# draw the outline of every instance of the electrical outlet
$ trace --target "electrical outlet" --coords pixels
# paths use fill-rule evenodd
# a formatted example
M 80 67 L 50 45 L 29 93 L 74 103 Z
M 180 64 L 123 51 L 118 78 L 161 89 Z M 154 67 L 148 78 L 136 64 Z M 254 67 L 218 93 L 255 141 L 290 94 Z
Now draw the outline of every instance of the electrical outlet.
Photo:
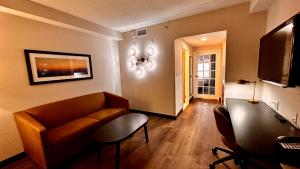
M 292 119 L 292 122 L 295 124 L 299 123 L 298 122 L 298 113 L 295 113 L 295 115 Z
M 299 114 L 297 113 L 296 112 L 295 117 L 291 118 L 291 121 L 294 126 L 299 129 L 300 129 L 299 122 L 299 116 L 298 118 Z
M 270 101 L 269 103 L 270 107 L 277 111 L 279 110 L 279 101 Z
M 297 118 L 296 122 L 297 120 L 296 124 L 299 128 L 300 126 L 300 119 L 299 121 L 300 116 L 299 118 L 299 113 L 297 113 L 297 117 L 296 115 Z

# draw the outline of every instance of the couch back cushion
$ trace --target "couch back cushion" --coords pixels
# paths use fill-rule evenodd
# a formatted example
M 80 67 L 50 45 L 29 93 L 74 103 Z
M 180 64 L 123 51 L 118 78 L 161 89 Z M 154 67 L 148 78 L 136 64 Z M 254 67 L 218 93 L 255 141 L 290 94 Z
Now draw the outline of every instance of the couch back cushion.
M 104 93 L 93 93 L 95 94 L 91 94 L 60 101 L 51 103 L 39 106 L 26 110 L 27 114 L 28 113 L 32 116 L 42 124 L 48 129 L 54 128 L 66 123 L 67 123 L 76 119 L 90 114 L 99 110 L 105 107 L 105 97 Z

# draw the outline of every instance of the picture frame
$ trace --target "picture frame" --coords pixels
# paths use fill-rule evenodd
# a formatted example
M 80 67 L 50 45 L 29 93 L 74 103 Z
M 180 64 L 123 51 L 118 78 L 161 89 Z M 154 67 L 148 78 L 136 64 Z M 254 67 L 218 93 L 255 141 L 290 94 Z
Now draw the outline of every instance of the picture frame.
M 92 68 L 91 55 L 87 54 L 68 53 L 37 50 L 24 49 L 27 68 L 30 85 L 46 84 L 51 83 L 70 81 L 89 79 L 93 79 L 93 73 Z

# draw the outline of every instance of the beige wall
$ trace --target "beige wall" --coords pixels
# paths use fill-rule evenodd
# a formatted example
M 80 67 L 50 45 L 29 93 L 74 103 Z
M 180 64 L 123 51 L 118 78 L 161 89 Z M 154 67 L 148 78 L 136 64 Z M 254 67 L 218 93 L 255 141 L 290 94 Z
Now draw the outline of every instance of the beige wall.
M 131 32 L 127 32 L 123 34 L 123 40 L 119 42 L 120 62 L 123 95 L 127 97 L 131 100 L 131 108 L 171 115 L 175 115 L 175 93 L 174 40 L 177 38 L 193 35 L 219 31 L 223 30 L 227 30 L 226 79 L 227 82 L 236 81 L 241 78 L 252 80 L 257 78 L 259 39 L 265 32 L 266 16 L 266 12 L 253 14 L 249 15 L 249 4 L 246 3 L 202 14 L 200 14 L 148 27 L 148 36 L 137 40 L 131 38 Z M 157 58 L 157 65 L 155 70 L 142 79 L 137 79 L 132 72 L 127 69 L 128 49 L 133 42 L 141 43 L 152 39 L 159 49 L 159 54 Z
M 274 106 L 273 102 L 279 102 L 279 107 L 278 111 L 284 116 L 290 120 L 296 117 L 294 116 L 298 113 L 300 117 L 299 103 L 300 101 L 300 87 L 292 88 L 282 88 L 275 86 L 267 84 L 263 84 L 262 98 L 265 102 L 271 106 Z M 270 31 L 300 11 L 300 0 L 276 0 L 273 5 L 269 8 L 268 12 L 267 27 L 266 33 Z M 300 121 L 298 121 L 298 125 L 300 125 Z
M 12 14 L 23 17 L 32 19 L 62 27 L 65 27 L 70 29 L 77 30 L 88 33 L 95 34 L 103 36 L 107 38 L 118 40 L 122 39 L 121 33 L 113 30 L 91 22 L 77 17 L 63 12 L 43 5 L 38 4 L 32 1 L 26 0 L 0 0 L 0 11 L 3 12 Z
M 273 29 L 278 26 L 285 21 L 297 13 L 300 12 L 300 1 L 298 0 L 275 0 L 275 1 L 272 5 L 268 10 L 268 12 L 267 17 L 268 15 L 267 24 L 267 32 L 271 31 Z
M 118 45 L 116 41 L 106 39 L 96 36 L 62 28 L 0 12 L 1 29 L 0 30 L 0 106 L 0 161 L 1 161 L 23 151 L 21 143 L 13 118 L 12 113 L 24 109 L 34 106 L 85 94 L 101 91 L 108 91 L 119 94 L 121 93 L 119 67 L 118 58 Z M 91 54 L 94 77 L 92 80 L 88 80 L 31 86 L 29 84 L 23 49 L 30 49 Z

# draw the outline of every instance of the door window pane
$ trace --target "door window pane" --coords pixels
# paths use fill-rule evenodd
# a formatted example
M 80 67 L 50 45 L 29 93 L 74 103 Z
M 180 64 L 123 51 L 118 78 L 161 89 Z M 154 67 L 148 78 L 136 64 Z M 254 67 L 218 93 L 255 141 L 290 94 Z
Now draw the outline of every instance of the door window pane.
M 210 81 L 210 86 L 215 86 L 215 81 L 216 80 L 212 79 Z
M 198 94 L 203 94 L 203 87 L 198 87 Z
M 203 63 L 199 63 L 198 66 L 198 71 L 203 71 Z
M 208 63 L 204 63 L 204 71 L 209 71 L 210 69 L 209 70 L 210 64 Z
M 204 94 L 208 94 L 208 87 L 204 87 L 204 91 L 203 92 Z
M 203 62 L 209 62 L 209 55 L 204 55 L 203 60 Z
M 204 80 L 204 86 L 209 86 L 209 80 L 205 79 L 207 80 Z
M 211 71 L 211 78 L 215 78 L 215 71 Z
M 211 63 L 211 70 L 216 70 L 216 63 Z
M 210 58 L 211 63 L 212 62 L 216 62 L 216 55 L 214 54 L 212 54 Z
M 202 80 L 198 80 L 198 86 L 204 86 L 204 81 Z
M 203 56 L 199 56 L 199 61 L 202 62 L 204 61 Z
M 203 77 L 205 78 L 209 78 L 209 71 L 204 71 L 204 73 Z
M 210 87 L 209 94 L 215 95 L 213 94 L 215 94 L 215 88 L 214 87 Z

